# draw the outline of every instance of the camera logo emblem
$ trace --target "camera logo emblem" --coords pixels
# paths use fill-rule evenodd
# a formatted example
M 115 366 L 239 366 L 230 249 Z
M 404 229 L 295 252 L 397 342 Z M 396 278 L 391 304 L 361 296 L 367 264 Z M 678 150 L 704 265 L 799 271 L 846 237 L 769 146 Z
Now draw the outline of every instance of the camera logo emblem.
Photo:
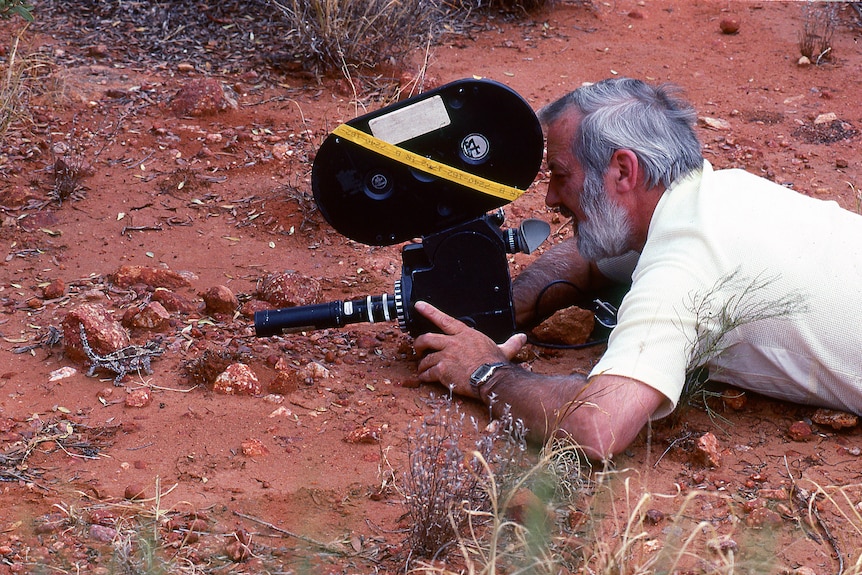
M 490 148 L 490 144 L 487 138 L 481 134 L 473 133 L 465 137 L 462 141 L 460 147 L 462 157 L 467 161 L 471 163 L 480 163 L 487 157 Z
M 375 191 L 379 192 L 384 191 L 388 185 L 388 181 L 385 175 L 378 173 L 372 176 L 370 182 L 371 186 Z

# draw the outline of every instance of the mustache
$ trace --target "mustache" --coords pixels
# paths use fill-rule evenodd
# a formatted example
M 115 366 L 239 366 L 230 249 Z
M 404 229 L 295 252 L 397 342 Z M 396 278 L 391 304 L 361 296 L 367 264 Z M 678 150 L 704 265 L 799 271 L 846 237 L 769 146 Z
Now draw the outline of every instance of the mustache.
M 572 220 L 574 219 L 574 214 L 571 210 L 566 207 L 561 205 L 555 209 L 561 216 L 567 219 Z

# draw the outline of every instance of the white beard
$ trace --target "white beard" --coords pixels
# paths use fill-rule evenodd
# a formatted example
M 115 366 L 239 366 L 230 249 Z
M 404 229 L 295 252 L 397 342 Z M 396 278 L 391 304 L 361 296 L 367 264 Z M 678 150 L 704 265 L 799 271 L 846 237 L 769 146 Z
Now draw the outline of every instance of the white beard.
M 582 256 L 589 261 L 596 261 L 620 255 L 631 249 L 632 237 L 631 223 L 627 214 L 622 207 L 610 201 L 605 192 L 601 178 L 592 178 L 586 175 L 584 185 L 584 192 L 581 196 L 581 208 L 587 218 L 584 222 L 578 222 L 577 228 L 578 236 L 578 248 Z

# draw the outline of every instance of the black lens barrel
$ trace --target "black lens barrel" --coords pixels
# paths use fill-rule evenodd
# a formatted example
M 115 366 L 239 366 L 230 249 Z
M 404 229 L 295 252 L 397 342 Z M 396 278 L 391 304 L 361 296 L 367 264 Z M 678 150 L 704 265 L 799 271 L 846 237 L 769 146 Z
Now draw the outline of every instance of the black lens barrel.
M 258 338 L 295 332 L 338 327 L 354 323 L 366 322 L 371 323 L 396 320 L 397 316 L 395 296 L 384 294 L 379 296 L 367 296 L 361 299 L 346 301 L 338 301 L 254 312 L 255 333 Z

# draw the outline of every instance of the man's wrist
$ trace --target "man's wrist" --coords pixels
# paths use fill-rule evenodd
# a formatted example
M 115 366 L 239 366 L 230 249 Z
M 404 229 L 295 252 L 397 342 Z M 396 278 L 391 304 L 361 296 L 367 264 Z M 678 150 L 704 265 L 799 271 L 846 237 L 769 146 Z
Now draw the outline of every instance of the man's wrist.
M 470 384 L 478 398 L 485 402 L 487 402 L 495 386 L 499 383 L 501 374 L 513 365 L 507 362 L 498 362 L 496 363 L 487 363 L 480 366 L 474 371 L 470 378 Z

